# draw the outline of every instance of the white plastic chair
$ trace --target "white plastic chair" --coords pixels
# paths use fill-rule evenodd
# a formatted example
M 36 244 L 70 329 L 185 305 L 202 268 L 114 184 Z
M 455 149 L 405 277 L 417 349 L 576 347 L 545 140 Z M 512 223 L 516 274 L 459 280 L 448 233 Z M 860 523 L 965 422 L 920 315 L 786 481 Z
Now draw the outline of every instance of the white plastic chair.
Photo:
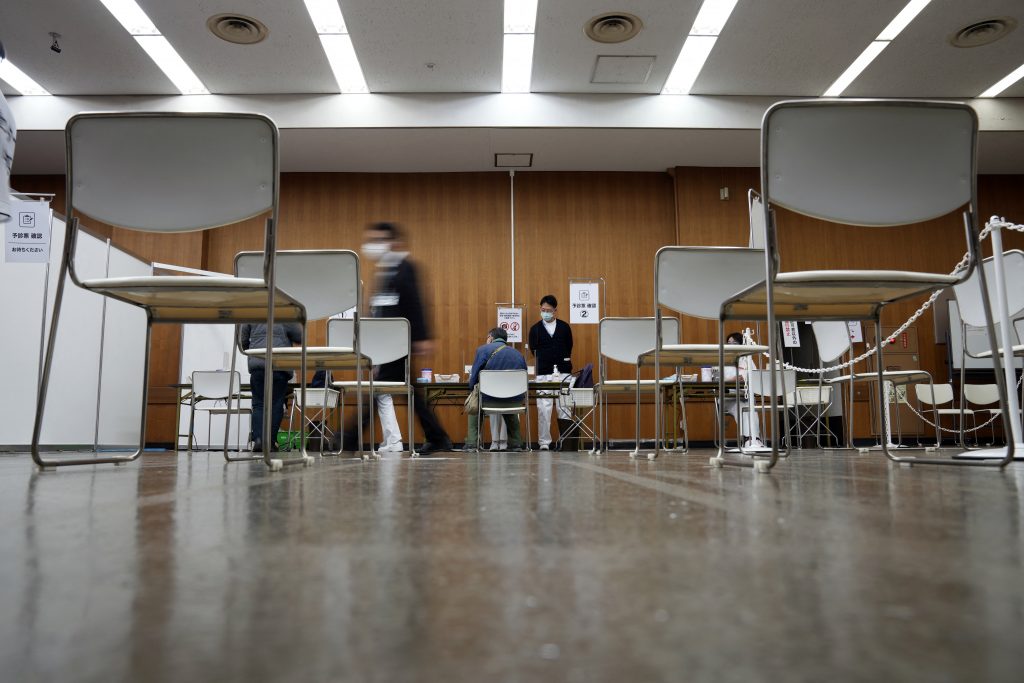
M 968 104 L 897 100 L 820 100 L 780 102 L 767 109 L 762 126 L 761 188 L 767 248 L 763 281 L 732 298 L 722 310 L 723 319 L 767 319 L 771 361 L 776 360 L 776 320 L 874 320 L 877 340 L 882 338 L 880 315 L 886 305 L 957 284 L 970 276 L 979 260 L 979 233 L 975 219 L 977 116 Z M 882 227 L 915 224 L 962 211 L 967 230 L 968 268 L 957 275 L 891 270 L 817 270 L 782 273 L 774 207 L 849 226 Z M 955 460 L 894 456 L 883 439 L 882 450 L 891 461 L 912 464 L 963 464 Z M 879 349 L 877 367 L 880 423 L 885 434 L 884 360 Z M 992 336 L 990 308 L 986 299 L 984 307 L 987 328 Z M 1006 466 L 1010 456 L 990 465 Z M 768 468 L 778 456 L 774 446 Z
M 688 316 L 719 321 L 719 341 L 715 344 L 663 344 L 651 349 L 644 357 L 654 362 L 656 376 L 660 376 L 661 363 L 680 366 L 718 365 L 718 397 L 725 397 L 725 364 L 735 366 L 740 358 L 766 352 L 767 348 L 761 345 L 725 344 L 724 322 L 721 317 L 721 304 L 742 290 L 763 279 L 764 251 L 759 249 L 728 247 L 698 247 L 670 246 L 659 249 L 655 258 L 655 316 L 657 328 L 661 329 L 663 319 L 661 311 L 664 307 Z M 717 465 L 725 450 L 724 420 L 718 420 L 718 455 L 711 460 Z M 655 417 L 656 425 L 661 425 L 660 404 L 656 403 Z M 654 452 L 647 454 L 650 460 L 658 456 L 660 443 L 656 441 Z
M 358 254 L 350 250 L 293 250 L 278 251 L 276 257 L 277 279 L 279 287 L 300 303 L 306 313 L 303 319 L 303 345 L 299 347 L 279 347 L 274 350 L 273 370 L 298 371 L 300 405 L 309 405 L 309 398 L 304 396 L 308 370 L 357 369 L 357 376 L 367 360 L 360 352 L 358 333 L 351 346 L 336 346 L 308 347 L 306 323 L 339 314 L 359 304 L 361 295 L 360 266 Z M 235 256 L 234 268 L 238 277 L 248 277 L 258 269 L 258 252 L 241 252 Z M 303 421 L 300 453 L 307 463 L 312 461 L 306 449 L 305 426 Z M 248 356 L 264 356 L 267 350 L 251 348 L 243 351 Z M 270 462 L 272 469 L 279 469 L 286 461 L 275 459 Z M 263 431 L 268 431 L 270 409 L 268 404 Z M 359 318 L 357 313 L 353 322 L 358 331 Z M 359 455 L 365 459 L 370 457 L 361 450 Z
M 526 423 L 526 449 L 531 451 L 532 438 L 529 413 L 528 386 L 528 377 L 527 370 L 481 370 L 478 375 L 480 391 L 480 409 L 477 414 L 477 434 L 480 433 L 482 417 L 485 413 L 501 415 L 523 413 L 525 417 L 520 421 Z M 488 403 L 488 399 L 497 399 L 505 401 L 512 399 L 521 395 L 522 404 Z
M 962 438 L 962 433 L 965 427 L 962 423 L 969 417 L 974 423 L 974 411 L 967 408 L 962 404 L 958 407 L 954 405 L 954 391 L 951 384 L 945 383 L 932 385 L 918 384 L 914 385 L 916 399 L 922 408 L 922 412 L 931 412 L 935 418 L 935 422 L 941 426 L 941 418 L 948 416 L 955 417 Z M 950 406 L 945 408 L 940 407 L 948 404 Z
M 292 298 L 275 287 L 274 260 L 278 211 L 278 131 L 272 120 L 256 114 L 135 112 L 131 113 L 89 113 L 73 116 L 66 125 L 67 164 L 66 233 L 38 395 L 31 450 L 34 461 L 42 469 L 62 466 L 105 463 L 121 464 L 137 459 L 144 450 L 151 328 L 154 323 L 218 323 L 302 321 L 303 311 Z M 80 288 L 142 308 L 147 316 L 139 447 L 133 454 L 71 459 L 44 458 L 39 446 L 66 278 Z M 257 271 L 249 278 L 193 276 L 159 276 L 80 279 L 74 266 L 80 215 L 121 228 L 156 233 L 190 232 L 235 224 L 268 213 Z
M 761 410 L 762 424 L 767 424 L 766 418 L 771 418 L 773 422 L 771 434 L 773 440 L 778 439 L 784 440 L 787 445 L 786 450 L 781 453 L 782 458 L 787 456 L 791 447 L 789 443 L 791 434 L 788 418 L 788 406 L 782 416 L 782 426 L 781 430 L 771 412 L 765 415 L 764 404 L 766 399 L 770 401 L 774 394 L 775 399 L 786 407 L 792 399 L 796 386 L 796 372 L 792 370 L 777 370 L 773 374 L 767 369 L 757 369 L 748 371 L 747 382 L 750 388 L 750 393 L 756 398 Z
M 297 414 L 308 430 L 308 436 L 305 436 L 304 441 L 309 438 L 319 439 L 321 456 L 324 450 L 324 444 L 330 442 L 335 433 L 330 425 L 330 415 L 338 406 L 339 392 L 329 388 L 313 388 L 307 387 L 305 393 L 306 404 L 302 404 L 302 392 L 294 393 L 289 411 L 288 424 L 288 431 L 293 432 Z
M 962 386 L 962 394 L 961 398 L 962 404 L 967 409 L 976 417 L 981 416 L 987 421 L 1003 413 L 998 403 L 999 399 L 998 385 L 994 384 L 968 384 Z M 991 440 L 990 444 L 994 443 L 995 438 L 994 421 L 989 424 Z M 977 425 L 978 419 L 974 419 Z
M 190 420 L 187 447 L 190 452 L 193 448 L 195 412 L 206 412 L 208 417 L 207 440 L 207 449 L 211 448 L 212 440 L 211 424 L 213 415 L 224 415 L 229 422 L 231 414 L 236 416 L 237 443 L 236 450 L 241 451 L 241 414 L 251 415 L 252 411 L 251 407 L 242 407 L 239 393 L 241 385 L 241 373 L 221 370 L 214 371 L 195 371 L 191 373 L 192 395 L 190 402 Z M 229 398 L 238 401 L 233 409 L 230 404 Z
M 635 449 L 640 448 L 640 393 L 656 393 L 656 403 L 661 401 L 656 392 L 662 387 L 673 383 L 662 378 L 641 381 L 639 361 L 640 356 L 655 346 L 656 322 L 653 317 L 606 317 L 600 321 L 598 329 L 599 362 L 598 380 L 595 384 L 596 399 L 598 404 L 598 424 L 599 444 L 597 452 L 610 450 L 608 408 L 610 395 L 632 393 L 635 397 Z M 609 379 L 608 359 L 634 367 L 635 379 Z M 679 320 L 674 318 L 665 318 L 662 327 L 662 339 L 664 343 L 677 344 L 679 337 Z
M 334 381 L 331 385 L 341 391 L 342 409 L 344 414 L 345 397 L 348 392 L 360 390 L 360 386 L 369 386 L 371 393 L 369 399 L 369 410 L 375 409 L 375 394 L 405 395 L 407 403 L 408 437 L 411 457 L 419 457 L 415 447 L 413 388 L 410 373 L 411 329 L 409 321 L 404 318 L 367 318 L 360 321 L 361 351 L 369 360 L 372 366 L 379 366 L 405 358 L 403 381 L 386 381 L 374 380 L 369 384 L 360 385 L 359 380 Z M 352 319 L 333 319 L 328 322 L 328 338 L 331 345 L 352 345 L 354 334 L 354 325 Z M 371 419 L 370 442 L 372 451 L 376 458 L 376 443 L 373 419 Z

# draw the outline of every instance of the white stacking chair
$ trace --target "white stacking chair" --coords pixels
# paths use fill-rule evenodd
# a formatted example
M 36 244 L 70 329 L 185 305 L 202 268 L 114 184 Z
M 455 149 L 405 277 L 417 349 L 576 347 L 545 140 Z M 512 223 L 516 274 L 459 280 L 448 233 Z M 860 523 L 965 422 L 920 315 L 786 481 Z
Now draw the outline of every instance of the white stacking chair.
M 763 281 L 734 296 L 723 306 L 722 319 L 767 319 L 771 362 L 776 359 L 776 320 L 873 320 L 878 340 L 882 339 L 880 313 L 887 304 L 922 295 L 960 283 L 974 272 L 980 250 L 976 218 L 976 169 L 977 115 L 968 105 L 956 103 L 897 100 L 821 100 L 780 102 L 767 109 L 762 126 L 761 194 L 767 245 Z M 836 223 L 874 228 L 915 224 L 963 210 L 969 256 L 967 269 L 954 275 L 893 270 L 818 270 L 782 273 L 775 207 Z M 909 464 L 964 464 L 954 460 L 895 456 L 883 438 L 882 450 L 891 461 Z M 880 424 L 885 435 L 884 362 L 879 348 L 877 366 Z M 983 287 L 985 322 L 995 348 L 987 290 Z M 765 470 L 774 466 L 778 453 L 774 445 Z M 992 464 L 1004 467 L 1011 456 Z M 751 465 L 745 460 L 727 464 Z M 777 406 L 773 391 L 772 410 Z
M 598 380 L 594 386 L 598 405 L 598 452 L 610 450 L 608 409 L 610 396 L 630 393 L 635 395 L 635 455 L 640 447 L 640 393 L 655 393 L 655 403 L 661 402 L 661 390 L 664 386 L 672 384 L 672 380 L 664 380 L 660 376 L 650 380 L 640 380 L 639 357 L 655 345 L 656 323 L 654 317 L 606 317 L 600 321 L 598 331 L 599 362 Z M 679 342 L 679 320 L 674 318 L 667 318 L 662 322 L 662 343 L 674 344 Z M 635 372 L 635 379 L 609 379 L 608 364 L 610 360 L 632 366 Z
M 774 391 L 776 400 L 785 404 L 793 400 L 796 384 L 796 371 L 776 368 L 775 372 L 771 373 L 768 369 L 756 369 L 748 372 L 747 381 L 750 387 L 750 392 L 761 407 L 761 424 L 769 424 L 767 419 L 774 419 L 772 413 L 765 415 L 764 404 L 765 400 L 770 400 Z M 783 458 L 789 454 L 791 433 L 787 410 L 782 413 L 782 427 L 780 431 L 777 424 L 773 424 L 771 432 L 773 440 L 778 439 L 784 440 L 788 448 L 780 454 Z
M 188 439 L 188 450 L 193 451 L 194 428 L 196 412 L 206 412 L 208 420 L 207 433 L 208 437 L 207 450 L 212 446 L 212 435 L 211 428 L 213 415 L 224 415 L 229 424 L 232 415 L 236 416 L 236 427 L 237 439 L 236 450 L 241 451 L 241 414 L 252 415 L 251 406 L 242 406 L 242 399 L 239 393 L 241 382 L 240 373 L 221 370 L 215 371 L 195 371 L 191 373 L 192 395 L 190 402 L 190 419 Z M 232 403 L 237 401 L 233 408 Z
M 31 450 L 34 461 L 42 469 L 73 465 L 122 464 L 138 459 L 145 446 L 151 329 L 154 323 L 267 323 L 303 320 L 302 306 L 275 286 L 274 256 L 276 247 L 279 177 L 277 128 L 269 118 L 253 114 L 203 113 L 131 113 L 89 113 L 72 116 L 66 127 L 67 164 L 66 233 L 37 400 Z M 66 278 L 76 286 L 144 309 L 147 319 L 139 445 L 133 454 L 71 459 L 45 458 L 40 451 L 40 439 Z M 80 216 L 125 229 L 157 233 L 189 232 L 231 225 L 265 214 L 264 250 L 258 253 L 258 267 L 251 277 L 209 276 L 157 276 L 80 279 L 74 266 Z M 268 348 L 266 355 L 269 364 L 273 352 Z
M 1012 458 L 1015 445 L 1020 443 L 1022 430 L 1020 412 L 1021 403 L 1024 403 L 1024 391 L 1020 397 L 1020 403 L 1016 398 L 1015 388 L 1012 384 L 1015 369 L 1009 364 L 1004 375 L 1000 367 L 1008 354 L 1011 358 L 1024 356 L 1024 350 L 1018 331 L 1019 319 L 1024 312 L 1024 253 L 1020 250 L 1009 250 L 1001 253 L 1001 260 L 997 262 L 996 255 L 985 259 L 970 277 L 953 288 L 962 325 L 961 336 L 964 353 L 978 359 L 992 360 L 998 386 L 1006 390 L 1001 395 L 1001 406 L 1005 411 L 1003 417 L 1007 456 Z M 987 303 L 997 292 L 1000 268 L 1002 272 L 1007 319 L 1004 331 L 1002 323 L 993 325 L 996 342 L 992 342 L 989 349 L 977 348 L 973 342 L 974 336 L 968 334 L 969 328 L 987 328 Z M 990 458 L 1002 456 L 1002 449 L 967 452 L 954 457 L 973 458 Z M 961 359 L 961 386 L 965 386 L 965 362 Z M 1009 353 L 1004 353 L 1004 346 L 1008 344 Z M 998 349 L 994 357 L 991 349 Z M 1018 453 L 1016 457 L 1024 457 L 1024 453 Z
M 482 418 L 484 414 L 499 415 L 523 413 L 523 421 L 526 425 L 526 439 L 524 443 L 527 451 L 531 451 L 532 438 L 529 413 L 528 378 L 527 370 L 514 370 L 481 370 L 478 375 L 481 398 L 480 409 L 477 414 L 477 434 L 480 433 Z M 522 403 L 513 405 L 488 403 L 488 398 L 499 399 L 511 399 L 522 395 Z
M 368 360 L 360 352 L 358 331 L 359 320 L 358 312 L 353 321 L 357 332 L 351 346 L 338 346 L 308 347 L 306 322 L 332 317 L 359 305 L 361 296 L 359 256 L 351 250 L 291 250 L 276 252 L 277 284 L 303 307 L 303 344 L 299 347 L 279 347 L 274 350 L 273 370 L 298 371 L 300 405 L 309 406 L 309 399 L 305 395 L 308 370 L 356 369 L 357 376 Z M 259 252 L 241 252 L 235 256 L 234 269 L 239 277 L 248 277 L 259 268 Z M 300 458 L 311 461 L 306 446 L 304 421 L 302 425 Z M 243 352 L 248 356 L 263 356 L 267 350 L 251 348 Z M 267 458 L 272 469 L 279 469 L 286 461 Z M 267 403 L 263 431 L 268 431 L 270 409 Z M 268 449 L 269 438 L 264 440 L 264 447 Z M 360 451 L 360 456 L 366 459 L 367 455 Z
M 975 416 L 975 425 L 979 422 L 979 416 L 983 416 L 986 421 L 990 421 L 990 435 L 992 440 L 989 445 L 995 444 L 994 418 L 1001 415 L 1002 411 L 999 405 L 999 393 L 997 384 L 968 384 L 961 386 L 961 405 Z M 961 445 L 963 445 L 963 439 L 961 435 Z
M 974 423 L 974 411 L 967 408 L 962 404 L 958 406 L 954 405 L 955 394 L 952 385 L 947 383 L 929 385 L 923 384 L 914 385 L 916 399 L 921 408 L 921 412 L 931 412 L 937 425 L 941 426 L 941 417 L 954 417 L 959 429 L 961 444 L 965 427 L 963 423 L 969 418 Z
M 365 318 L 360 323 L 361 351 L 369 360 L 372 366 L 384 365 L 404 358 L 404 381 L 382 381 L 371 378 L 370 384 L 362 384 L 359 379 L 332 382 L 332 386 L 342 393 L 342 412 L 344 412 L 345 397 L 348 392 L 359 391 L 361 386 L 370 388 L 369 409 L 372 415 L 376 408 L 375 401 L 376 394 L 405 395 L 407 404 L 407 432 L 411 457 L 419 457 L 415 447 L 413 388 L 410 373 L 411 329 L 409 321 L 404 318 Z M 328 340 L 333 345 L 350 345 L 354 335 L 354 325 L 352 319 L 335 319 L 328 322 Z M 375 420 L 370 418 L 370 451 L 377 457 L 375 432 L 373 427 Z M 362 423 L 359 419 L 360 431 Z
M 679 367 L 718 364 L 718 396 L 721 401 L 725 396 L 725 364 L 736 366 L 740 358 L 769 351 L 764 345 L 725 345 L 724 324 L 720 317 L 722 303 L 754 283 L 763 279 L 764 252 L 760 249 L 728 247 L 700 247 L 668 246 L 658 250 L 655 259 L 655 324 L 660 331 L 665 319 L 661 312 L 663 307 L 691 317 L 719 320 L 719 342 L 715 344 L 660 344 L 643 354 L 644 360 L 653 360 L 656 375 L 660 376 L 662 363 Z M 718 455 L 713 461 L 722 456 L 725 446 L 724 420 L 718 420 Z M 648 454 L 649 460 L 658 456 L 660 443 L 656 441 L 654 452 Z M 656 425 L 661 425 L 660 404 L 656 403 Z

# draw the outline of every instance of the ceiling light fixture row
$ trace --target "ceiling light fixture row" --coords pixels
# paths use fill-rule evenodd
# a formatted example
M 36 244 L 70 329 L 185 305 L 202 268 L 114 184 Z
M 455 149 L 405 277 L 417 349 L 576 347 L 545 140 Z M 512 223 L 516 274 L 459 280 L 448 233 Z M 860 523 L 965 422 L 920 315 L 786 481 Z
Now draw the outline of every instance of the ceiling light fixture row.
M 209 91 L 134 0 L 99 0 L 144 50 L 147 54 L 182 94 L 209 94 Z
M 932 0 L 911 0 L 840 76 L 823 94 L 824 97 L 839 97 L 863 71 L 906 27 Z
M 506 93 L 527 93 L 531 92 L 532 68 L 538 0 L 504 0 L 504 23 L 502 77 L 501 92 Z
M 312 21 L 341 93 L 348 94 L 362 94 L 369 93 L 368 86 L 337 0 L 303 0 Z
M 667 80 L 661 94 L 684 95 L 689 93 L 717 40 L 735 7 L 737 0 L 704 0 Z

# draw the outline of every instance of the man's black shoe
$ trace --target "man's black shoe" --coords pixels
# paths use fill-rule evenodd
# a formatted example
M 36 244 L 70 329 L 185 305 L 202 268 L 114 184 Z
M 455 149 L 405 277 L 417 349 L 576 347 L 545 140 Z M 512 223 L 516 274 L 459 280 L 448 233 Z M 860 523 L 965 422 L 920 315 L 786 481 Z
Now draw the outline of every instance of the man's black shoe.
M 434 444 L 430 442 L 426 442 L 423 446 L 416 450 L 420 456 L 428 455 L 436 452 L 453 451 L 453 445 L 450 441 L 444 444 Z

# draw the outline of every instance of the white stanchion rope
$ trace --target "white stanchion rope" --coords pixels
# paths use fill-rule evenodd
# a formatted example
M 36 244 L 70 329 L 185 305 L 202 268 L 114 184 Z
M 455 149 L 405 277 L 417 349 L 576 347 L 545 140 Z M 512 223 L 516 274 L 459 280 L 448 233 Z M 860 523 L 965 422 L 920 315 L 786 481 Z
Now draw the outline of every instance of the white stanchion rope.
M 833 366 L 817 368 L 808 368 L 800 367 L 787 363 L 783 364 L 786 369 L 809 374 L 817 375 L 850 368 L 852 374 L 852 368 L 858 363 L 865 360 L 875 354 L 879 348 L 877 345 L 867 349 L 864 353 L 845 362 Z M 886 346 L 902 334 L 914 323 L 931 307 L 941 294 L 943 290 L 937 290 L 891 335 L 881 341 L 881 347 Z M 988 221 L 979 235 L 979 242 L 987 238 L 993 229 L 1013 230 L 1019 232 L 1024 232 L 1024 225 L 1007 222 L 1004 217 L 992 216 Z M 967 268 L 970 257 L 968 251 L 949 274 L 954 275 Z M 765 352 L 764 357 L 770 356 Z
M 952 429 L 937 425 L 919 412 L 908 400 L 902 403 L 905 405 L 919 418 L 930 426 L 946 433 L 958 434 L 962 433 L 966 434 L 975 432 L 989 425 L 1002 415 L 1002 411 L 992 413 L 987 421 L 981 424 L 970 428 L 961 429 Z M 1015 391 L 1019 392 L 1024 378 L 1024 373 L 1018 381 Z M 887 398 L 890 403 L 893 403 L 893 393 L 891 383 L 890 388 Z M 972 411 L 964 409 L 965 414 Z

